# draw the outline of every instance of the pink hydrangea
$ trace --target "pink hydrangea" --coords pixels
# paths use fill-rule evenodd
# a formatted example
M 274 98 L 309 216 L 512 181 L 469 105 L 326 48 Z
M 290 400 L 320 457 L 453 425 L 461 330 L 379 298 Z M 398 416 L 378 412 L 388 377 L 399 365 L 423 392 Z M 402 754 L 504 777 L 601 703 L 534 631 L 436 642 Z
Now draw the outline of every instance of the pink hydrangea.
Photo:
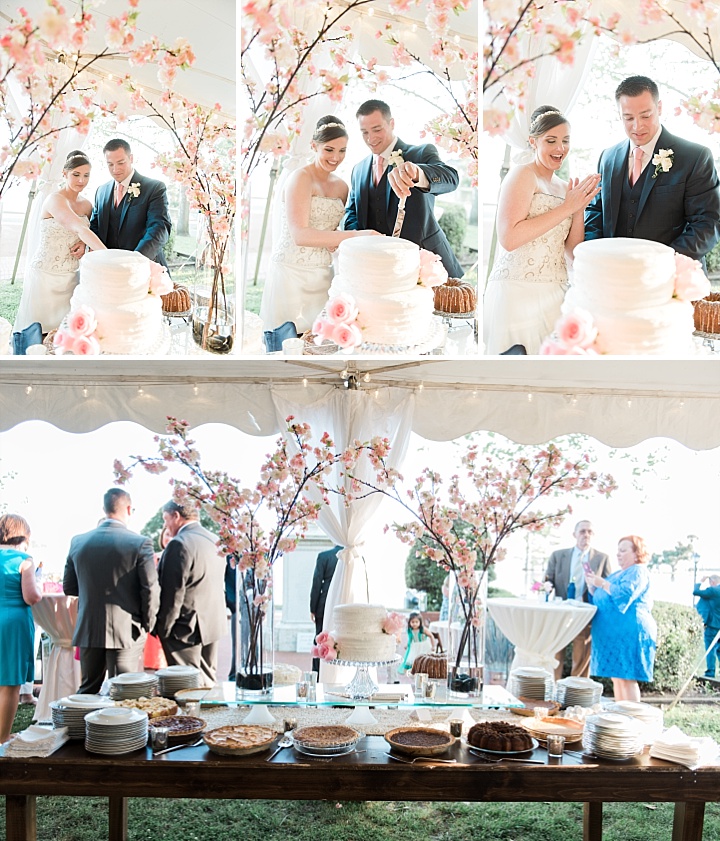
M 345 294 L 341 294 L 331 299 L 330 299 L 325 309 L 327 320 L 334 324 L 349 324 L 355 321 L 358 316 L 358 309 L 353 297 Z
M 74 337 L 87 336 L 91 335 L 97 328 L 97 322 L 93 308 L 82 306 L 70 313 L 67 319 L 67 333 Z
M 597 331 L 590 313 L 580 308 L 576 308 L 562 316 L 556 324 L 555 331 L 561 344 L 571 347 L 577 346 L 581 348 L 587 348 L 591 346 L 597 337 Z
M 711 291 L 710 283 L 702 268 L 701 263 L 684 255 L 676 253 L 675 258 L 676 269 L 674 297 L 684 301 L 696 301 L 706 297 Z
M 404 617 L 396 612 L 390 612 L 386 617 L 382 624 L 382 630 L 389 635 L 398 635 L 405 625 L 405 621 Z
M 439 255 L 424 249 L 420 249 L 420 261 L 419 284 L 426 287 L 432 287 L 444 284 L 448 278 L 448 274 L 441 261 Z
M 362 335 L 360 329 L 354 324 L 337 324 L 333 330 L 332 335 L 332 340 L 343 349 L 352 349 L 362 343 Z

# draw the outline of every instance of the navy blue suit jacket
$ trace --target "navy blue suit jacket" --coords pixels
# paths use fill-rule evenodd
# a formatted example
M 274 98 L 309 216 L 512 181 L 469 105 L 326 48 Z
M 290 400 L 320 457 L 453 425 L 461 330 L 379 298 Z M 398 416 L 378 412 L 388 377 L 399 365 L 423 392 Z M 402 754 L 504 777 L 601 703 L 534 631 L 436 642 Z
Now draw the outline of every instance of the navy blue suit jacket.
M 172 227 L 169 212 L 166 187 L 162 182 L 142 176 L 135 170 L 131 179 L 131 184 L 139 183 L 139 195 L 135 197 L 126 192 L 122 201 L 120 223 L 117 247 L 126 250 L 139 252 L 148 258 L 167 266 L 162 248 L 168 239 Z M 104 244 L 107 240 L 110 212 L 114 198 L 115 181 L 111 180 L 98 188 L 90 221 L 90 229 L 95 232 Z
M 672 149 L 674 154 L 672 169 L 652 177 L 656 167 L 650 162 L 637 208 L 633 236 L 659 242 L 671 247 L 676 251 L 704 263 L 704 257 L 720 239 L 720 185 L 710 149 L 675 136 L 663 128 L 655 147 L 655 154 L 660 149 Z M 615 237 L 616 227 L 622 192 L 622 179 L 628 177 L 628 160 L 630 141 L 626 140 L 601 153 L 598 171 L 601 175 L 601 191 L 585 211 L 585 240 Z
M 436 147 L 430 144 L 411 146 L 398 139 L 394 148 L 402 151 L 404 160 L 418 165 L 425 173 L 429 182 L 429 188 L 426 192 L 415 187 L 406 201 L 406 211 L 401 237 L 417 244 L 422 248 L 439 255 L 450 277 L 462 277 L 464 273 L 434 215 L 434 196 L 453 191 L 459 186 L 458 172 L 440 160 Z M 351 180 L 351 188 L 342 226 L 344 230 L 367 230 L 369 188 L 371 175 L 373 156 L 370 155 L 354 167 Z M 387 183 L 387 208 L 388 230 L 392 231 L 397 214 L 399 199 Z

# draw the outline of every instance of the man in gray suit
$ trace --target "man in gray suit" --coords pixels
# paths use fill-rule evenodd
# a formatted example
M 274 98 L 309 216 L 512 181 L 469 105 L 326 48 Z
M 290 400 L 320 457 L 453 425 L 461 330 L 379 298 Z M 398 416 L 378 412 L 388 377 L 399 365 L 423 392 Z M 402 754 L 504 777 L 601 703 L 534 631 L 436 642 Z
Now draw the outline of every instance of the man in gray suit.
M 190 502 L 180 505 L 171 500 L 163 506 L 163 520 L 171 539 L 164 551 L 158 567 L 161 591 L 161 598 L 156 631 L 160 639 L 169 665 L 191 665 L 201 670 L 203 678 L 214 685 L 216 679 L 218 642 L 227 632 L 225 596 L 225 557 L 219 553 L 216 536 L 199 524 L 199 510 Z
M 551 554 L 544 579 L 553 583 L 556 595 L 563 599 L 573 598 L 587 602 L 588 596 L 585 581 L 584 565 L 588 564 L 591 570 L 604 578 L 611 572 L 608 556 L 590 547 L 593 534 L 592 524 L 586 520 L 581 520 L 576 525 L 573 533 L 576 543 L 574 547 L 555 551 Z M 571 675 L 588 678 L 591 652 L 591 623 L 588 623 L 573 640 L 572 663 Z M 558 662 L 555 672 L 555 680 L 561 679 L 565 656 L 565 649 L 555 655 Z
M 133 510 L 128 492 L 115 487 L 105 493 L 103 503 L 106 518 L 92 531 L 76 536 L 72 540 L 64 572 L 63 586 L 65 594 L 79 596 L 77 621 L 72 643 L 79 646 L 82 682 L 78 692 L 94 694 L 100 691 L 106 672 L 110 676 L 139 670 L 147 631 L 154 626 L 159 604 L 159 589 L 151 540 L 129 530 L 128 523 Z

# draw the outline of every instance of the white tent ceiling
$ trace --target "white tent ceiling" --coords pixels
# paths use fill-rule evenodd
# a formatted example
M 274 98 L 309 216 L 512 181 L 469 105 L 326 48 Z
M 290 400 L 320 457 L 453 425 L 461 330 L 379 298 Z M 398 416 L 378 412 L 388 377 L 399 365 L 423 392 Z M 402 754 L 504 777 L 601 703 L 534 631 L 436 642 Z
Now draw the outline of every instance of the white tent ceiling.
M 190 70 L 179 71 L 175 88 L 177 92 L 191 100 L 210 107 L 219 102 L 225 115 L 234 115 L 236 95 L 235 76 L 236 54 L 236 0 L 144 0 L 138 7 L 139 14 L 136 41 L 139 45 L 155 34 L 162 42 L 172 45 L 178 37 L 185 37 L 191 45 L 197 60 Z M 118 16 L 129 8 L 126 0 L 106 0 L 102 4 L 91 10 L 97 25 L 84 52 L 100 53 L 103 49 L 105 28 L 108 18 Z M 48 7 L 45 0 L 0 0 L 0 29 L 4 28 L 6 20 L 15 18 L 18 6 L 25 8 L 34 20 Z M 160 90 L 155 66 L 129 68 L 133 78 L 149 91 Z M 105 75 L 119 76 L 129 72 L 126 58 L 100 60 L 95 66 Z M 74 15 L 80 6 L 79 0 L 64 0 L 63 5 L 70 16 Z M 117 99 L 118 90 L 113 84 L 107 91 L 108 98 Z
M 431 440 L 448 440 L 478 429 L 493 430 L 522 443 L 540 443 L 569 432 L 585 433 L 612 446 L 629 446 L 652 437 L 669 437 L 697 450 L 720 447 L 720 365 L 717 360 L 677 361 L 580 360 L 572 359 L 534 360 L 402 360 L 395 362 L 386 360 L 356 360 L 359 389 L 367 391 L 367 399 L 391 406 L 401 390 L 415 389 L 414 432 Z M 250 434 L 269 435 L 278 431 L 273 394 L 280 394 L 297 406 L 297 414 L 335 388 L 344 388 L 341 371 L 352 366 L 348 360 L 320 360 L 304 357 L 292 361 L 280 358 L 203 361 L 76 359 L 69 357 L 37 361 L 20 358 L 0 364 L 0 430 L 6 430 L 27 419 L 40 419 L 72 432 L 85 432 L 118 420 L 132 420 L 156 431 L 163 431 L 166 415 L 182 416 L 195 425 L 211 422 L 228 423 Z

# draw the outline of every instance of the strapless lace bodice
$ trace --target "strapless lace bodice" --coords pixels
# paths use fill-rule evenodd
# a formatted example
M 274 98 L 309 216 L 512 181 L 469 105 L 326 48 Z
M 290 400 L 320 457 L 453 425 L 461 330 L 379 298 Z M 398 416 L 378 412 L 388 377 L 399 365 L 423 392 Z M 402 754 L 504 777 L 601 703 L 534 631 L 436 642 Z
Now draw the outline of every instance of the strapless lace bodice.
M 45 271 L 56 274 L 74 272 L 78 269 L 78 260 L 70 254 L 69 248 L 79 239 L 77 233 L 66 228 L 53 218 L 45 218 L 40 221 L 40 237 L 37 249 L 30 263 L 30 268 L 39 268 Z M 82 215 L 81 220 L 85 225 L 89 226 L 89 220 Z
M 331 263 L 331 256 L 328 249 L 305 246 L 297 246 L 292 239 L 288 225 L 284 200 L 279 203 L 279 211 L 281 215 L 280 235 L 274 245 L 272 256 L 274 262 L 311 267 L 328 267 Z M 344 214 L 344 204 L 341 199 L 321 196 L 311 196 L 309 227 L 317 230 L 328 231 L 336 230 Z
M 573 218 L 569 216 L 548 232 L 511 252 L 507 252 L 500 247 L 499 254 L 489 280 L 494 281 L 510 280 L 527 282 L 552 283 L 567 283 L 567 269 L 564 252 L 565 244 Z M 544 193 L 536 193 L 532 196 L 528 220 L 547 212 L 562 203 L 564 199 Z

